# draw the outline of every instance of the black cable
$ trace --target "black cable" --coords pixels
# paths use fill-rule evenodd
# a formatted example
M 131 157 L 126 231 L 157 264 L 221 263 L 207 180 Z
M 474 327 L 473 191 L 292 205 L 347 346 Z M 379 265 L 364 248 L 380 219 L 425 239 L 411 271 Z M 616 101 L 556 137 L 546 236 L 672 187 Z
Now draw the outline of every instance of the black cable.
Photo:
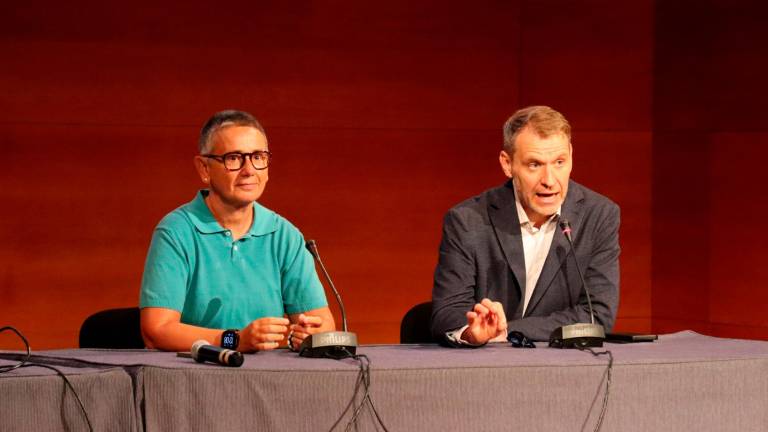
M 88 430 L 93 432 L 93 428 L 84 406 L 83 402 L 69 380 L 62 371 L 55 367 L 43 364 L 33 363 L 27 363 L 21 367 L 39 367 L 49 369 L 55 371 L 64 381 L 66 385 L 70 390 L 74 396 L 82 412 L 88 426 Z
M 354 355 L 344 348 L 342 348 L 346 353 L 350 357 L 357 361 L 359 369 L 352 397 L 342 413 L 328 431 L 333 431 L 338 425 L 350 409 L 354 407 L 352 416 L 345 426 L 345 432 L 351 430 L 356 427 L 359 416 L 367 403 L 370 406 L 375 416 L 378 425 L 386 432 L 388 431 L 379 414 L 370 395 L 370 360 L 365 354 Z M 362 385 L 364 391 L 359 403 L 356 403 Z
M 27 339 L 15 328 L 11 326 L 8 326 L 0 328 L 0 334 L 4 331 L 9 330 L 13 332 L 22 339 L 24 343 L 26 351 L 26 356 L 18 363 L 14 365 L 6 365 L 0 366 L 0 373 L 10 372 L 8 371 L 14 370 L 23 366 L 28 362 L 31 355 L 30 347 Z
M 359 388 L 362 382 L 361 378 L 362 376 L 362 368 L 358 373 L 355 386 L 352 397 L 339 417 L 334 423 L 329 430 L 329 432 L 332 432 L 337 426 L 349 410 L 354 404 L 357 398 L 358 392 L 359 392 Z
M 370 390 L 370 359 L 364 355 L 353 356 L 360 364 L 363 371 L 363 383 L 365 390 L 363 397 L 352 418 L 348 423 L 345 431 L 351 430 L 352 425 L 356 425 L 358 417 L 366 403 L 370 406 L 377 420 L 377 424 L 381 426 L 385 432 L 389 432 L 381 419 L 370 395 L 369 388 Z
M 577 344 L 576 348 L 582 351 L 588 352 L 597 357 L 601 355 L 607 355 L 609 358 L 608 364 L 606 370 L 603 374 L 601 381 L 606 380 L 605 392 L 603 398 L 601 410 L 595 427 L 594 432 L 598 432 L 600 429 L 604 420 L 607 410 L 612 374 L 613 357 L 610 350 L 596 352 L 592 348 L 579 346 Z M 591 408 L 589 413 L 587 415 L 581 429 L 583 431 L 590 416 Z M 595 398 L 596 399 L 600 391 L 599 386 Z
M 81 399 L 71 383 L 62 371 L 55 367 L 39 363 L 29 362 L 31 355 L 30 346 L 27 339 L 16 329 L 10 326 L 0 328 L 0 333 L 6 330 L 11 330 L 21 338 L 24 343 L 26 351 L 26 356 L 18 363 L 14 365 L 8 365 L 0 366 L 0 373 L 4 373 L 24 367 L 39 367 L 49 369 L 54 371 L 64 380 L 65 384 L 70 390 L 74 396 L 82 412 L 88 426 L 88 431 L 93 432 L 93 428 L 83 403 Z
M 354 359 L 358 362 L 360 370 L 358 377 L 364 388 L 364 393 L 359 404 L 356 407 L 351 418 L 347 423 L 345 428 L 345 432 L 350 432 L 353 426 L 357 425 L 358 418 L 369 396 L 368 390 L 370 377 L 367 368 L 368 364 L 363 361 L 364 356 L 355 356 Z

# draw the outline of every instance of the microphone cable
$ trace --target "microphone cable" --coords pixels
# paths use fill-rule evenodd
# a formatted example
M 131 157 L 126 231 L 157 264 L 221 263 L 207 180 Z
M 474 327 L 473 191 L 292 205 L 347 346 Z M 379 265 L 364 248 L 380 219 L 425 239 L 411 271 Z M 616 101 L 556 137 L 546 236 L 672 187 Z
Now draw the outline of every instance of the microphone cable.
M 84 417 L 90 432 L 93 432 L 93 427 L 81 399 L 71 383 L 64 373 L 57 368 L 49 365 L 38 363 L 34 363 L 29 361 L 31 354 L 30 346 L 28 340 L 15 328 L 11 326 L 7 326 L 0 328 L 0 333 L 7 330 L 14 332 L 23 342 L 25 346 L 26 354 L 17 364 L 0 366 L 0 374 L 21 368 L 28 367 L 38 367 L 52 370 L 64 380 L 66 387 L 68 387 L 74 396 Z
M 14 365 L 6 365 L 0 366 L 0 373 L 4 373 L 23 367 L 29 360 L 31 356 L 30 346 L 27 339 L 15 328 L 11 326 L 8 326 L 0 328 L 0 334 L 4 331 L 9 330 L 15 333 L 23 342 L 26 350 L 26 354 L 24 358 Z
M 357 428 L 357 423 L 365 405 L 369 405 L 376 419 L 376 429 L 379 425 L 385 432 L 389 432 L 386 426 L 383 422 L 378 412 L 370 395 L 370 360 L 365 354 L 352 354 L 348 352 L 349 357 L 357 361 L 359 369 L 352 397 L 342 413 L 328 431 L 333 432 L 350 409 L 353 409 L 353 414 L 351 418 L 347 423 L 344 430 L 347 432 Z M 363 389 L 363 393 L 359 403 L 357 402 L 361 389 Z
M 581 351 L 588 352 L 597 357 L 604 355 L 608 355 L 608 364 L 605 371 L 602 376 L 601 382 L 606 381 L 605 390 L 602 402 L 601 410 L 595 427 L 593 432 L 598 432 L 602 425 L 607 409 L 609 399 L 609 395 L 612 378 L 612 369 L 614 359 L 611 350 L 595 351 L 591 348 L 577 345 L 575 347 Z M 591 414 L 591 407 L 582 425 L 581 431 L 584 431 Z M 601 390 L 599 385 L 591 406 L 593 406 Z

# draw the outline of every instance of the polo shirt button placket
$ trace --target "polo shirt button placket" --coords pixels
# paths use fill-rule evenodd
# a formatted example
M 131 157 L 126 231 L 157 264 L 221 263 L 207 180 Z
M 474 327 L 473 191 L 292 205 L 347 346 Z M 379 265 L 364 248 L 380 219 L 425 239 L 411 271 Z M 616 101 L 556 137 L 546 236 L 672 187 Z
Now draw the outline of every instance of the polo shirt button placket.
M 231 232 L 229 231 L 225 231 L 224 233 L 225 239 L 225 243 L 226 247 L 230 248 L 230 255 L 231 259 L 235 259 L 235 252 L 237 251 L 237 247 L 235 243 L 231 241 Z

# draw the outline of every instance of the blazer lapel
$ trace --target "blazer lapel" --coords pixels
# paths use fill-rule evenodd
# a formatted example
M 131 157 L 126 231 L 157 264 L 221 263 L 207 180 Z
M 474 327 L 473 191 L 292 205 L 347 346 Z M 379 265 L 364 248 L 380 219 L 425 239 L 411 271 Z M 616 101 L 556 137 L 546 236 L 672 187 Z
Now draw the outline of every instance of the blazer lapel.
M 561 266 L 570 252 L 570 247 L 567 240 L 558 225 L 555 230 L 554 236 L 546 259 L 539 278 L 525 314 L 527 317 L 534 310 L 551 286 L 558 273 Z M 581 208 L 583 199 L 583 192 L 579 189 L 571 181 L 567 197 L 561 208 L 561 218 L 566 218 L 569 222 L 571 227 L 574 232 L 578 232 L 582 222 Z
M 489 202 L 488 214 L 500 247 L 511 270 L 518 283 L 517 285 L 524 288 L 526 279 L 525 269 L 524 254 L 522 242 L 520 225 L 515 204 L 514 192 L 514 188 L 511 181 L 508 181 Z M 525 293 L 520 293 L 521 298 Z

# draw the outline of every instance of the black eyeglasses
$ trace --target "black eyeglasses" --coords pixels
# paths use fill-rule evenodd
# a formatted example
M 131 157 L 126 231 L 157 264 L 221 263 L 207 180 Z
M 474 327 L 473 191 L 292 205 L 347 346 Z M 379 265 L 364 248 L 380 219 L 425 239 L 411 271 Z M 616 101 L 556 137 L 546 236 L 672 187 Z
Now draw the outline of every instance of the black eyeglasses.
M 519 348 L 535 348 L 535 345 L 532 340 L 528 339 L 524 334 L 518 331 L 513 331 L 509 333 L 507 338 L 510 343 L 512 347 Z
M 252 166 L 257 170 L 262 170 L 268 168 L 271 158 L 271 152 L 259 150 L 251 153 L 233 152 L 226 153 L 222 155 L 206 154 L 200 156 L 216 160 L 224 164 L 225 168 L 230 171 L 239 171 L 244 165 L 246 158 L 250 159 Z

